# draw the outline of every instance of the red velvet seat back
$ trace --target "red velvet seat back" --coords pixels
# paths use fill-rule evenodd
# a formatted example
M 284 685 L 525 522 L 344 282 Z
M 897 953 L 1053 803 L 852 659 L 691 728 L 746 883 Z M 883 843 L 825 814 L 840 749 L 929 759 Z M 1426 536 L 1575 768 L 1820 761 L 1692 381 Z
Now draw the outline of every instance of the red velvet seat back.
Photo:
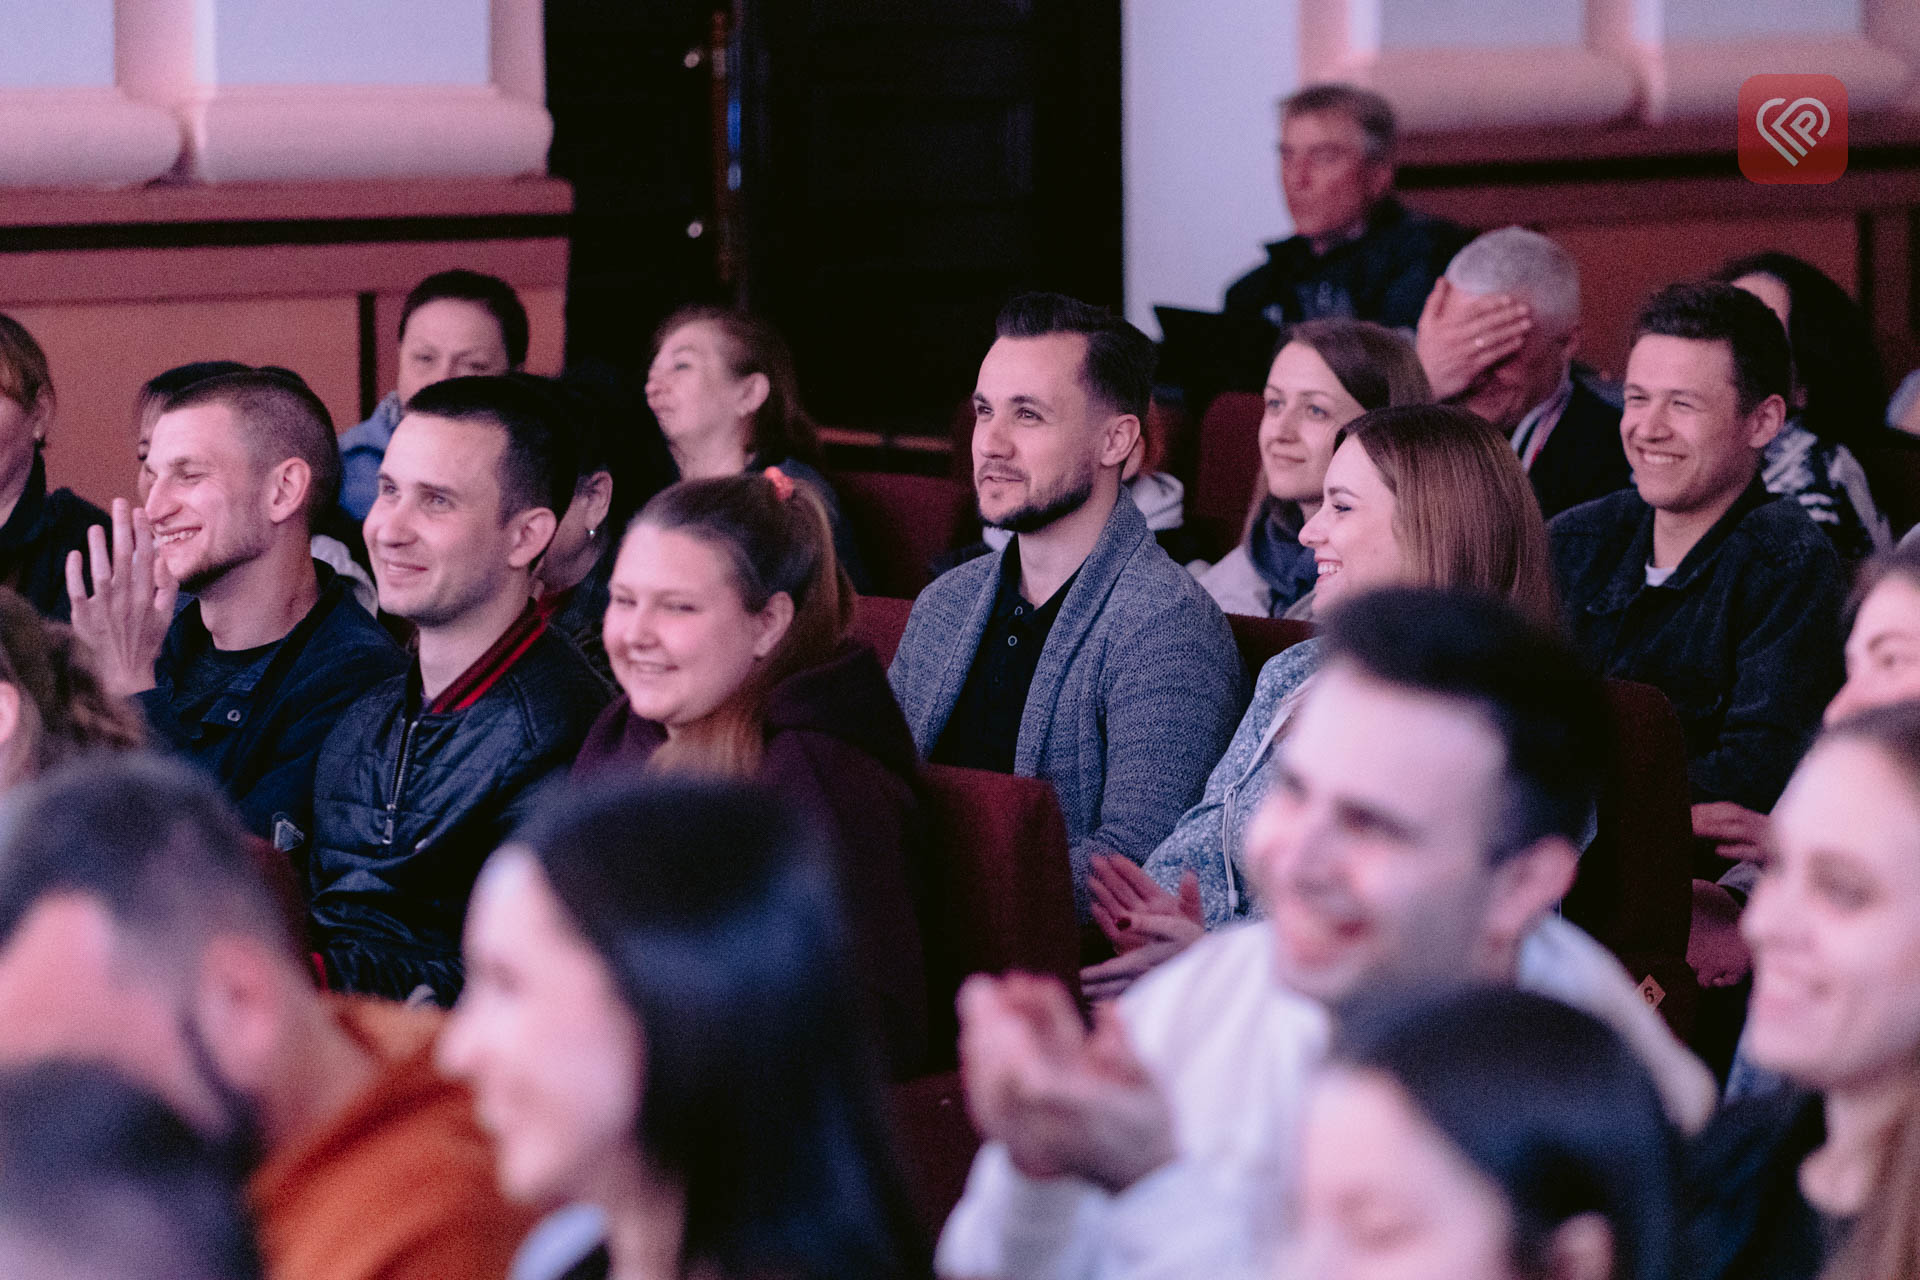
M 951 478 L 889 473 L 845 471 L 830 476 L 871 578 L 871 587 L 877 594 L 913 598 L 931 581 L 930 563 L 936 555 L 976 540 L 980 531 L 971 488 Z

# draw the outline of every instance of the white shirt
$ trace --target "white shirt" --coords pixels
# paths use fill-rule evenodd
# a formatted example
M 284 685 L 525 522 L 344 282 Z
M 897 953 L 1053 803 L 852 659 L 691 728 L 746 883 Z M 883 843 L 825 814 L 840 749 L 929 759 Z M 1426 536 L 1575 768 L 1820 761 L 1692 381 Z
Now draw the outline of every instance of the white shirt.
M 1118 1005 L 1132 1045 L 1172 1108 L 1176 1159 L 1117 1196 L 1074 1178 L 1032 1181 L 1014 1169 L 1002 1144 L 990 1143 L 977 1155 L 963 1198 L 941 1233 L 935 1269 L 943 1277 L 998 1277 L 1002 1280 L 1148 1280 L 1260 1275 L 1284 1238 L 1307 1085 L 1327 1053 L 1330 1023 L 1325 1007 L 1280 985 L 1275 968 L 1273 924 L 1257 921 L 1214 933 L 1137 984 Z M 1711 1073 L 1672 1035 L 1613 956 L 1578 928 L 1557 916 L 1544 920 L 1522 945 L 1517 984 L 1584 1010 L 1614 1028 L 1645 1062 L 1675 1123 L 1690 1134 L 1702 1128 L 1717 1099 Z

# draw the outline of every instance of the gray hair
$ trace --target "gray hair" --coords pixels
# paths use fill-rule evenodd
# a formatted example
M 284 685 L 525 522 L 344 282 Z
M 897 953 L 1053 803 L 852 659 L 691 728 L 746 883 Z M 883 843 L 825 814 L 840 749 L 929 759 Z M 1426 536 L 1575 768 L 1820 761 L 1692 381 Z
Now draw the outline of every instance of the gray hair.
M 1558 334 L 1572 331 L 1580 317 L 1580 288 L 1578 268 L 1571 255 L 1548 236 L 1519 226 L 1508 226 L 1480 235 L 1455 254 L 1444 274 L 1449 283 L 1470 294 L 1517 293 L 1525 297 L 1543 328 Z

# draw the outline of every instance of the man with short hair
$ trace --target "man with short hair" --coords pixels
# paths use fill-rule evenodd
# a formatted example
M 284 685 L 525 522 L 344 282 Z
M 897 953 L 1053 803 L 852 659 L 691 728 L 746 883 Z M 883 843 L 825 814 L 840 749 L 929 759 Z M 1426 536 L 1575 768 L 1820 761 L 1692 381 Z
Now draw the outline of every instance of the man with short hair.
M 1676 284 L 1656 294 L 1640 312 L 1627 365 L 1621 437 L 1633 471 L 1635 487 L 1572 509 L 1553 520 L 1549 533 L 1569 634 L 1606 675 L 1650 683 L 1666 692 L 1685 729 L 1697 823 L 1702 803 L 1729 800 L 1755 812 L 1769 812 L 1841 682 L 1841 608 L 1846 578 L 1830 542 L 1793 499 L 1769 495 L 1759 475 L 1763 450 L 1784 423 L 1791 365 L 1787 338 L 1776 316 L 1758 298 L 1729 284 Z
M 1392 195 L 1397 127 L 1391 106 L 1379 94 L 1345 83 L 1320 83 L 1300 89 L 1280 103 L 1279 181 L 1296 234 L 1266 246 L 1269 261 L 1234 282 L 1226 291 L 1224 313 L 1250 335 L 1248 347 L 1270 352 L 1280 329 L 1307 319 L 1352 316 L 1411 331 L 1438 276 L 1472 233 L 1454 224 L 1407 209 Z
M 18 1061 L 58 1056 L 102 1060 L 152 1088 L 207 1136 L 243 1156 L 267 1272 L 275 1280 L 421 1280 L 503 1275 L 529 1220 L 496 1191 L 491 1147 L 475 1123 L 470 1092 L 438 1075 L 431 1056 L 442 1019 L 438 1012 L 321 995 L 282 908 L 245 850 L 246 835 L 213 783 L 178 762 L 136 755 L 94 758 L 64 769 L 12 797 L 0 842 L 0 1058 Z
M 1065 814 L 1081 913 L 1088 914 L 1086 881 L 1092 855 L 1107 852 L 1143 862 L 1199 792 L 1234 728 L 1245 694 L 1240 660 L 1224 616 L 1198 583 L 1162 551 L 1119 479 L 1147 411 L 1153 347 L 1136 328 L 1102 310 L 1058 294 L 1015 297 L 1002 311 L 974 393 L 973 472 L 982 521 L 1016 534 L 1003 553 L 976 558 L 937 579 L 916 600 L 889 675 L 922 752 L 932 761 L 1044 778 L 1055 785 Z
M 0 1275 L 55 1280 L 257 1280 L 263 1275 L 251 1221 L 234 1171 L 220 1145 L 197 1133 L 159 1100 L 103 1064 L 49 1060 L 0 1071 Z
M 460 937 L 467 899 L 481 863 L 512 830 L 542 783 L 566 770 L 611 691 L 532 599 L 534 573 L 574 492 L 573 437 L 557 416 L 557 398 L 511 377 L 472 377 L 436 382 L 411 400 L 381 463 L 378 495 L 364 527 L 383 610 L 414 623 L 418 640 L 411 669 L 374 687 L 344 714 L 323 746 L 316 778 L 315 850 L 307 868 L 313 926 L 330 987 L 402 998 L 425 996 L 450 1004 L 461 986 Z
M 1677 1124 L 1696 1131 L 1714 1106 L 1714 1081 L 1643 1001 L 1618 961 L 1553 910 L 1573 879 L 1580 844 L 1591 823 L 1607 729 L 1603 692 L 1563 645 L 1490 597 L 1399 587 L 1358 597 L 1327 620 L 1323 665 L 1279 748 L 1275 785 L 1249 828 L 1248 855 L 1270 917 L 1213 933 L 1102 1009 L 1089 1035 L 1065 990 L 1047 978 L 975 976 L 961 992 L 961 1060 L 970 1113 L 987 1141 L 939 1244 L 941 1276 L 1084 1278 L 1265 1275 L 1283 1246 L 1305 1086 L 1323 1058 L 1338 1003 L 1386 984 L 1506 981 L 1562 1000 L 1607 1020 L 1645 1059 Z
M 1562 247 L 1538 232 L 1511 225 L 1479 236 L 1455 255 L 1422 311 L 1415 344 L 1437 400 L 1457 404 L 1480 415 L 1509 437 L 1548 520 L 1565 509 L 1621 489 L 1632 481 L 1620 439 L 1620 409 L 1595 392 L 1573 366 L 1580 335 L 1580 282 L 1577 264 Z
M 405 655 L 353 596 L 353 584 L 310 555 L 312 523 L 334 504 L 340 471 L 329 414 L 304 382 L 284 370 L 239 368 L 194 383 L 168 400 L 154 425 L 146 465 L 154 478 L 143 510 L 115 501 L 113 556 L 102 533 L 91 538 L 93 593 L 85 591 L 78 551 L 69 556 L 67 571 L 75 632 L 90 649 L 109 690 L 136 698 L 156 739 L 205 769 L 225 786 L 250 830 L 286 853 L 304 853 L 311 830 L 314 769 L 321 743 L 345 708 L 375 683 L 405 671 Z M 175 611 L 176 585 L 194 595 L 185 608 Z

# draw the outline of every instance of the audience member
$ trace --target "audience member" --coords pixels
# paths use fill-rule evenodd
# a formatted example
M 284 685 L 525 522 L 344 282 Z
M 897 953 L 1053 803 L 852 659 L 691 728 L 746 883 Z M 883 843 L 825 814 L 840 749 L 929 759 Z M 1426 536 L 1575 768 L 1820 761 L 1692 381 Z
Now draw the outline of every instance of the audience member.
M 1419 319 L 1424 301 L 1450 258 L 1472 235 L 1463 227 L 1407 209 L 1392 195 L 1397 128 L 1391 105 L 1377 93 L 1348 84 L 1322 82 L 1298 90 L 1280 103 L 1279 179 L 1295 235 L 1267 246 L 1268 261 L 1230 285 L 1225 295 L 1224 314 L 1268 350 L 1283 327 L 1319 318 L 1359 318 L 1410 331 Z
M 0 843 L 0 1056 L 15 1060 L 53 1056 L 101 1059 L 155 1089 L 203 1132 L 244 1158 L 267 1271 L 276 1280 L 435 1280 L 502 1275 L 528 1219 L 501 1202 L 490 1183 L 491 1152 L 473 1122 L 470 1095 L 435 1072 L 430 1056 L 440 1014 L 320 995 L 277 902 L 243 849 L 248 837 L 213 784 L 183 765 L 135 755 L 70 765 L 14 798 Z
M 679 479 L 702 479 L 761 471 L 773 465 L 810 487 L 825 506 L 833 531 L 836 556 L 856 588 L 865 587 L 866 576 L 854 539 L 827 478 L 817 468 L 818 430 L 803 406 L 791 353 L 784 337 L 766 321 L 733 308 L 698 305 L 677 310 L 657 330 L 645 395 L 666 439 Z
M 1920 963 L 1920 707 L 1907 703 L 1862 713 L 1828 729 L 1796 771 L 1772 817 L 1769 860 L 1740 926 L 1753 951 L 1755 979 L 1743 1048 L 1757 1066 L 1784 1076 L 1794 1087 L 1752 1096 L 1728 1107 L 1699 1140 L 1691 1172 L 1693 1214 L 1685 1275 L 1703 1280 L 1756 1276 L 1809 1280 L 1847 1243 L 1853 1224 L 1875 1199 L 1890 1143 L 1914 1107 L 1914 1063 L 1920 1059 L 1920 997 L 1910 977 Z
M 264 1274 L 233 1161 L 158 1101 L 106 1067 L 63 1060 L 0 1070 L 0 1274 L 46 1280 L 257 1280 Z
M 1195 542 L 1185 525 L 1185 486 L 1178 477 L 1158 469 L 1165 460 L 1165 440 L 1154 425 L 1152 412 L 1143 422 L 1141 433 L 1121 470 L 1122 487 L 1135 504 L 1156 540 L 1176 562 L 1185 563 L 1198 559 Z M 990 525 L 982 529 L 981 542 L 962 555 L 978 554 L 981 549 L 1002 553 L 1015 535 L 1010 530 Z
M 1432 399 L 1426 377 L 1411 347 L 1399 336 L 1373 323 L 1335 319 L 1303 322 L 1289 330 L 1268 371 L 1259 436 L 1261 479 L 1240 545 L 1200 577 L 1201 584 L 1226 613 L 1273 617 L 1283 615 L 1312 590 L 1318 577 L 1313 552 L 1298 541 L 1302 526 L 1320 510 L 1327 466 L 1333 454 L 1336 434 L 1360 414 L 1389 406 L 1424 403 Z
M 104 689 L 88 653 L 75 639 L 70 628 L 43 619 L 18 593 L 0 586 L 0 795 L 71 760 L 96 751 L 123 751 L 141 746 L 146 735 L 135 707 Z
M 302 381 L 279 370 L 243 370 L 202 379 L 168 399 L 155 423 L 145 467 L 154 477 L 144 510 L 114 501 L 112 560 L 103 537 L 92 538 L 92 594 L 81 585 L 79 552 L 72 553 L 67 568 L 75 631 L 91 651 L 108 690 L 137 700 L 155 739 L 204 768 L 226 787 L 249 830 L 284 852 L 304 855 L 313 826 L 314 769 L 322 742 L 346 708 L 369 687 L 405 671 L 405 655 L 353 597 L 351 584 L 310 555 L 312 520 L 334 506 L 339 463 L 327 410 Z M 191 603 L 175 611 L 176 586 L 192 593 Z
M 1151 852 L 1194 798 L 1229 736 L 1244 693 L 1244 679 L 1230 630 L 1213 600 L 1154 542 L 1133 502 L 1121 494 L 1120 474 L 1147 411 L 1154 351 L 1143 333 L 1108 313 L 1060 295 L 1030 293 L 1004 307 L 974 395 L 973 467 L 981 520 L 1017 534 L 1004 553 L 975 559 L 941 576 L 916 600 L 889 674 L 919 749 L 934 761 L 1043 778 L 1055 784 L 1065 816 L 1081 913 L 1087 913 L 1086 880 L 1092 855 L 1113 852 L 1139 862 Z
M 136 489 L 138 505 L 145 506 L 156 477 L 148 462 L 153 428 L 169 400 L 198 382 L 221 375 L 250 372 L 250 366 L 227 359 L 184 364 L 164 371 L 145 382 L 136 397 L 134 415 L 137 466 Z M 309 545 L 313 558 L 349 580 L 355 600 L 371 615 L 377 608 L 377 595 L 359 526 L 336 502 L 323 511 L 309 512 L 313 530 Z M 262 366 L 266 371 L 285 372 L 291 379 L 299 376 L 274 366 Z
M 1845 647 L 1845 682 L 1823 713 L 1828 725 L 1865 710 L 1920 697 L 1920 545 L 1903 545 L 1885 556 L 1868 562 L 1856 587 L 1857 605 Z M 1747 976 L 1751 960 L 1738 931 L 1738 915 L 1757 878 L 1768 843 L 1768 816 L 1726 800 L 1694 807 L 1695 835 L 1713 842 L 1716 853 L 1737 863 L 1716 882 L 1696 880 L 1693 925 L 1689 940 L 1689 960 L 1705 986 L 1731 986 Z
M 793 813 L 805 814 L 832 837 L 858 974 L 868 991 L 896 1074 L 912 1074 L 927 1058 L 927 1000 L 917 900 L 919 836 L 915 745 L 872 650 L 847 638 L 853 598 L 837 565 L 824 509 L 812 492 L 773 468 L 767 474 L 683 481 L 651 500 L 626 534 L 615 565 L 605 623 L 606 647 L 625 696 L 596 721 L 575 765 L 575 775 L 646 770 L 757 778 Z
M 1474 410 L 1507 436 L 1529 477 L 1545 517 L 1624 488 L 1633 482 L 1620 432 L 1621 411 L 1575 376 L 1574 359 L 1579 343 L 1581 302 L 1579 269 L 1570 254 L 1546 236 L 1516 225 L 1481 235 L 1455 255 L 1422 312 L 1416 344 L 1437 398 Z
M 1715 277 L 1757 295 L 1777 315 L 1789 336 L 1794 375 L 1786 423 L 1766 448 L 1762 477 L 1769 492 L 1796 498 L 1833 541 L 1842 558 L 1855 561 L 1891 545 L 1891 531 L 1874 502 L 1867 476 L 1849 447 L 1882 433 L 1886 385 L 1872 330 L 1864 313 L 1839 285 L 1815 267 L 1788 254 L 1769 251 L 1726 264 Z
M 424 989 L 436 1000 L 450 1003 L 460 987 L 459 931 L 472 881 L 485 857 L 512 831 L 540 783 L 566 769 L 610 692 L 572 642 L 554 632 L 531 598 L 534 571 L 573 495 L 576 470 L 571 434 L 554 417 L 554 399 L 519 381 L 503 378 L 450 378 L 414 395 L 380 467 L 379 495 L 365 525 L 384 611 L 414 623 L 418 640 L 410 669 L 375 685 L 341 716 L 321 749 L 315 784 L 315 829 L 308 875 L 314 929 L 329 986 L 404 999 Z
M 791 1277 L 798 1280 L 924 1276 L 926 1263 L 887 1139 L 876 1061 L 850 980 L 824 842 L 772 794 L 717 780 L 607 780 L 547 803 L 480 876 L 466 935 L 471 976 L 439 1049 L 445 1070 L 472 1082 L 480 1121 L 498 1141 L 498 1181 L 507 1196 L 529 1205 L 589 1201 L 606 1213 L 604 1246 L 567 1276 Z
M 613 678 L 600 633 L 608 598 L 608 586 L 617 540 L 608 534 L 613 523 L 617 486 L 604 422 L 587 396 L 559 382 L 519 374 L 530 387 L 555 398 L 554 411 L 571 431 L 574 446 L 575 476 L 570 502 L 560 517 L 548 551 L 539 559 L 534 586 L 539 608 L 548 615 L 555 630 L 571 639 L 607 682 Z
M 1668 1280 L 1675 1277 L 1677 1144 L 1645 1066 L 1606 1024 L 1547 997 L 1496 986 L 1423 999 L 1377 998 L 1341 1010 L 1331 1071 L 1315 1086 L 1302 1142 L 1301 1249 L 1288 1276 L 1404 1276 L 1448 1280 Z
M 1317 598 L 1329 608 L 1375 587 L 1403 584 L 1462 589 L 1504 598 L 1531 621 L 1551 628 L 1556 616 L 1545 530 L 1522 471 L 1501 436 L 1473 414 L 1451 406 L 1407 406 L 1371 411 L 1340 430 L 1334 459 L 1326 469 L 1326 499 L 1303 533 L 1329 569 Z M 1139 870 L 1114 858 L 1096 858 L 1092 877 L 1096 919 L 1122 954 L 1083 972 L 1083 987 L 1095 999 L 1116 995 L 1147 969 L 1173 956 L 1209 928 L 1262 913 L 1246 885 L 1246 829 L 1271 786 L 1275 754 L 1321 663 L 1322 643 L 1311 638 L 1270 659 L 1259 674 L 1251 704 L 1198 801 Z
M 342 471 L 340 505 L 356 520 L 365 520 L 377 497 L 380 464 L 409 401 L 420 389 L 453 377 L 497 375 L 521 368 L 530 342 L 527 311 L 511 286 L 496 277 L 458 268 L 426 277 L 407 295 L 400 314 L 397 388 L 379 402 L 371 416 L 339 436 Z
M 1645 1061 L 1676 1124 L 1695 1131 L 1713 1106 L 1714 1081 L 1642 1000 L 1620 964 L 1552 909 L 1569 885 L 1595 803 L 1607 712 L 1599 684 L 1552 635 L 1486 595 L 1394 587 L 1350 600 L 1327 621 L 1324 667 L 1280 748 L 1275 785 L 1249 835 L 1250 856 L 1272 919 L 1211 936 L 1101 1012 L 1091 1036 L 1059 983 L 1025 976 L 971 978 L 961 995 L 961 1057 L 971 1114 L 987 1141 L 939 1245 L 943 1276 L 1244 1275 L 1282 1242 L 1306 1082 L 1324 1054 L 1331 1004 L 1389 982 L 1481 980 L 1514 983 L 1590 1011 L 1615 1028 Z
M 55 395 L 46 355 L 28 331 L 12 318 L 0 313 L 0 584 L 15 589 L 45 617 L 64 622 L 70 616 L 64 569 L 69 552 L 87 548 L 89 528 L 106 524 L 107 514 L 64 487 L 48 492 L 44 454 L 55 411 Z
M 1664 289 L 1645 306 L 1636 323 L 1626 376 L 1622 437 L 1634 470 L 1635 488 L 1577 507 L 1552 521 L 1549 530 L 1569 633 L 1605 675 L 1653 683 L 1672 701 L 1686 734 L 1691 787 L 1695 804 L 1727 800 L 1761 813 L 1770 808 L 1840 681 L 1838 623 L 1845 576 L 1831 545 L 1796 502 L 1768 494 L 1759 477 L 1761 454 L 1784 422 L 1791 361 L 1783 328 L 1755 296 L 1726 284 L 1681 284 Z

